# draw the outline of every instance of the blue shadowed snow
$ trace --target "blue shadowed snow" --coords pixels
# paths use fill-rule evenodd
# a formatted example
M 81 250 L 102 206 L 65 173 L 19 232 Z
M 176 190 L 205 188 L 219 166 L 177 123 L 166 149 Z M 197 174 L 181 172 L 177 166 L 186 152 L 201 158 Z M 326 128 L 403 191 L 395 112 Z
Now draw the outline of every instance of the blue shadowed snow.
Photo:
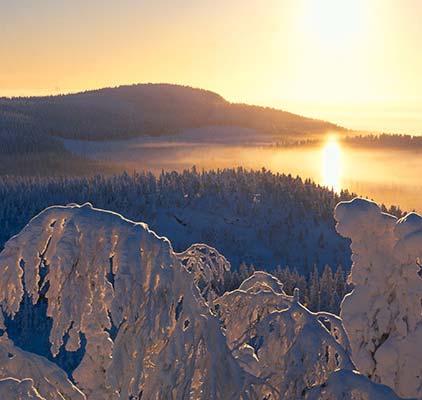
M 5 314 L 5 324 L 9 338 L 13 340 L 14 344 L 24 350 L 44 357 L 61 367 L 67 374 L 71 378 L 73 372 L 79 365 L 85 353 L 86 343 L 85 335 L 80 334 L 81 347 L 77 351 L 71 352 L 65 350 L 65 345 L 68 339 L 68 333 L 64 337 L 64 344 L 61 348 L 57 356 L 53 357 L 50 348 L 49 336 L 52 328 L 53 320 L 46 315 L 48 303 L 44 296 L 40 298 L 37 304 L 33 305 L 29 296 L 26 292 L 21 303 L 20 309 L 13 319 Z

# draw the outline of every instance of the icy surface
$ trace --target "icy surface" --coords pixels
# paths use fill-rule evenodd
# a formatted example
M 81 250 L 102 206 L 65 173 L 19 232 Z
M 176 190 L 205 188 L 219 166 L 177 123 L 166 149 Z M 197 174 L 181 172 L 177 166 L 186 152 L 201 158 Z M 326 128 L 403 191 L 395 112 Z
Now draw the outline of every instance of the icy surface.
M 422 252 L 422 216 L 412 213 L 399 220 L 392 216 L 382 213 L 375 203 L 358 198 L 351 201 L 341 203 L 336 207 L 335 214 L 338 232 L 344 236 L 351 238 L 352 258 L 353 263 L 350 278 L 355 287 L 352 293 L 346 296 L 342 303 L 341 315 L 350 340 L 353 353 L 353 359 L 360 371 L 375 381 L 391 386 L 400 396 L 422 398 L 422 319 L 421 312 L 422 290 L 422 281 L 419 275 Z

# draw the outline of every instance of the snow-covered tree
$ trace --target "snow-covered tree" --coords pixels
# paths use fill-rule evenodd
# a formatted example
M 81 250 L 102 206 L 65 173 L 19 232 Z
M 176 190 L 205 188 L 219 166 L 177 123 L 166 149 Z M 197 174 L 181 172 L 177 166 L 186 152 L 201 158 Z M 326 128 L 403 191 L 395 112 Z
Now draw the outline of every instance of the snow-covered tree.
M 268 377 L 266 382 L 278 398 L 295 399 L 303 398 L 304 394 L 313 386 L 322 384 L 334 370 L 339 368 L 354 369 L 348 354 L 348 342 L 339 318 L 327 313 L 312 313 L 300 304 L 298 290 L 295 291 L 295 297 L 284 294 L 282 282 L 264 272 L 256 272 L 236 290 L 225 294 L 214 301 L 214 306 L 223 324 L 229 347 L 242 366 L 250 373 L 260 378 Z M 328 330 L 320 318 L 327 321 L 332 331 Z
M 28 296 L 35 307 L 42 293 L 48 301 L 47 317 L 53 319 L 49 337 L 52 355 L 56 356 L 62 348 L 71 353 L 81 348 L 81 336 L 85 337 L 86 345 L 82 359 L 72 375 L 78 387 L 92 400 L 142 398 L 151 399 L 180 399 L 187 398 L 198 399 L 251 398 L 253 391 L 252 382 L 236 362 L 228 348 L 217 318 L 211 314 L 194 282 L 194 276 L 180 262 L 167 239 L 157 237 L 145 224 L 132 222 L 114 213 L 96 209 L 87 204 L 83 206 L 51 207 L 32 219 L 20 234 L 9 240 L 0 256 L 0 302 L 3 313 L 12 318 L 19 312 L 24 296 Z M 40 389 L 42 377 L 28 375 L 34 380 L 35 388 Z M 33 332 L 22 330 L 21 335 L 31 335 Z M 56 400 L 56 397 L 47 396 L 47 400 Z
M 45 400 L 36 389 L 33 384 L 32 380 L 28 378 L 26 379 L 20 380 L 13 378 L 6 378 L 4 379 L 0 379 L 0 398 L 5 399 L 31 400 Z
M 164 399 L 179 400 L 224 399 L 257 400 L 282 398 L 300 400 L 379 400 L 398 400 L 395 394 L 354 371 L 349 341 L 340 318 L 327 312 L 313 313 L 301 304 L 299 289 L 295 288 L 292 296 L 287 295 L 280 280 L 265 272 L 254 272 L 252 267 L 243 266 L 243 273 L 252 274 L 235 290 L 218 297 L 218 287 L 228 272 L 229 263 L 218 251 L 205 245 L 196 245 L 183 254 L 175 253 L 169 241 L 151 231 L 146 224 L 133 222 L 116 213 L 93 208 L 90 204 L 62 206 L 52 206 L 34 217 L 22 231 L 7 242 L 0 256 L 0 393 L 22 392 L 23 399 L 70 400 Z M 33 346 L 31 353 L 13 343 L 40 342 L 40 335 L 48 336 L 48 355 L 43 347 Z M 78 362 L 72 369 L 58 360 L 63 352 Z M 338 392 L 340 377 L 344 377 L 347 394 Z M 302 282 L 296 270 L 288 274 L 296 281 Z
M 309 297 L 310 305 L 313 310 L 318 311 L 320 310 L 320 290 L 319 273 L 317 268 L 315 264 L 312 272 L 310 277 L 309 288 Z
M 336 233 L 332 211 L 336 203 L 344 199 L 350 199 L 350 195 L 340 196 L 311 182 L 304 183 L 300 178 L 263 171 L 250 171 L 241 168 L 215 171 L 200 171 L 193 169 L 180 172 L 163 172 L 157 176 L 146 172 L 113 176 L 75 177 L 0 177 L 0 250 L 8 238 L 20 231 L 31 217 L 51 205 L 90 202 L 96 207 L 121 213 L 131 219 L 145 221 L 153 229 L 170 239 L 175 250 L 181 252 L 194 243 L 204 243 L 218 249 L 237 270 L 242 262 L 271 272 L 279 265 L 289 265 L 306 277 L 309 273 L 308 267 L 316 263 L 321 273 L 324 265 L 329 264 L 334 270 L 340 262 L 348 269 L 350 257 L 347 241 Z M 324 248 L 317 245 L 321 234 L 324 240 Z
M 384 385 L 379 384 L 375 384 L 365 376 L 360 374 L 355 371 L 345 370 L 337 370 L 332 373 L 326 382 L 319 386 L 312 388 L 306 395 L 306 400 L 399 400 L 399 398 L 392 389 Z
M 3 382 L 4 390 L 13 387 L 17 394 L 22 388 L 29 393 L 36 393 L 46 399 L 61 399 L 84 400 L 85 396 L 68 378 L 65 372 L 55 364 L 40 356 L 23 350 L 14 345 L 13 341 L 9 339 L 5 332 L 0 338 L 0 380 L 6 380 L 11 377 L 23 382 Z M 15 397 L 0 396 L 1 399 L 11 399 Z M 0 382 L 0 395 L 2 392 L 2 385 Z M 33 385 L 35 392 L 31 388 Z
M 330 265 L 325 265 L 322 275 L 320 279 L 320 310 L 330 310 L 333 301 L 333 297 L 335 293 L 334 282 L 332 271 Z
M 224 280 L 228 271 L 230 271 L 231 266 L 227 259 L 215 249 L 204 244 L 194 244 L 182 253 L 178 253 L 177 256 L 182 264 L 193 275 L 194 281 L 200 290 L 203 297 L 208 302 L 213 300 L 224 292 Z
M 341 308 L 341 315 L 350 339 L 353 352 L 353 359 L 360 371 L 375 381 L 388 385 L 401 396 L 422 399 L 422 281 L 419 275 L 422 252 L 422 218 L 413 212 L 400 219 L 382 212 L 375 202 L 357 198 L 351 201 L 340 203 L 335 210 L 338 232 L 352 240 L 351 246 L 353 263 L 350 278 L 355 289 L 344 298 Z

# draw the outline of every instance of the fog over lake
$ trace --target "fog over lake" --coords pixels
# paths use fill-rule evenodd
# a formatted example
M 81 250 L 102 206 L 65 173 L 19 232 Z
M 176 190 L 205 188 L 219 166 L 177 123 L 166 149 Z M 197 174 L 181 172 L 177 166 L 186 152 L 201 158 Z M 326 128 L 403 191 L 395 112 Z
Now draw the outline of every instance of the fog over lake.
M 129 140 L 96 142 L 92 141 L 65 140 L 66 148 L 74 153 L 98 160 L 107 161 L 116 166 L 116 170 L 150 170 L 158 174 L 161 170 L 181 170 L 195 166 L 199 169 L 211 169 L 231 167 L 258 168 L 264 167 L 274 172 L 297 175 L 304 179 L 309 178 L 322 185 L 338 190 L 345 189 L 387 205 L 399 205 L 402 209 L 422 211 L 422 153 L 417 151 L 379 148 L 352 147 L 342 144 L 335 139 L 329 139 L 320 146 L 275 147 L 270 145 L 270 138 L 260 135 L 260 141 L 256 141 L 256 132 L 246 129 L 241 129 L 242 145 L 239 144 L 239 128 L 225 128 L 217 129 L 213 127 L 212 136 L 204 134 L 204 129 L 198 130 L 192 129 L 181 135 L 156 138 L 143 137 Z

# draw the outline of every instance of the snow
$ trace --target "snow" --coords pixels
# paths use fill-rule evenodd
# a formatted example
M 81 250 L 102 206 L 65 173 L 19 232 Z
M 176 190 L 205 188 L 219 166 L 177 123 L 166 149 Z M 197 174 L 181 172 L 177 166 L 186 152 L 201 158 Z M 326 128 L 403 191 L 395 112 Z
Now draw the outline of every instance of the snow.
M 90 158 L 99 159 L 105 159 L 109 161 L 120 162 L 123 160 L 141 160 L 149 159 L 148 149 L 161 149 L 170 147 L 175 148 L 179 147 L 185 149 L 191 147 L 209 145 L 230 145 L 234 146 L 257 145 L 268 145 L 274 143 L 274 136 L 259 132 L 253 129 L 236 126 L 205 126 L 203 127 L 186 129 L 176 134 L 155 136 L 143 136 L 120 140 L 86 140 L 55 138 L 63 142 L 66 149 L 75 154 Z
M 353 359 L 360 371 L 374 381 L 390 386 L 401 396 L 422 399 L 422 318 L 421 313 L 422 283 L 419 273 L 419 260 L 422 255 L 422 218 L 416 214 L 412 213 L 398 220 L 393 216 L 383 213 L 375 203 L 359 198 L 341 203 L 334 209 L 338 232 L 344 236 L 351 238 L 352 258 L 353 262 L 350 279 L 355 286 L 353 292 L 344 298 L 341 308 L 341 316 L 350 339 Z
M 245 400 L 284 399 L 332 400 L 336 399 L 397 400 L 393 392 L 355 372 L 356 366 L 366 375 L 365 365 L 355 354 L 359 338 L 353 329 L 366 317 L 364 303 L 358 311 L 354 307 L 355 292 L 344 301 L 345 324 L 351 339 L 350 344 L 341 318 L 327 312 L 313 313 L 299 302 L 299 290 L 295 289 L 294 296 L 285 295 L 282 282 L 265 272 L 256 272 L 242 283 L 239 289 L 220 295 L 221 284 L 231 264 L 215 248 L 196 243 L 183 253 L 175 253 L 170 242 L 152 232 L 146 224 L 133 222 L 114 212 L 97 209 L 87 204 L 50 207 L 34 217 L 20 233 L 9 240 L 0 256 L 0 329 L 0 380 L 0 391 L 21 390 L 23 398 L 110 400 L 119 399 L 241 399 Z M 35 306 L 47 300 L 47 315 L 52 321 L 49 342 L 54 357 L 64 350 L 72 352 L 82 349 L 82 337 L 85 343 L 81 360 L 69 377 L 58 365 L 41 356 L 19 349 L 8 337 L 8 321 L 19 313 L 27 298 Z M 359 215 L 358 221 L 365 222 L 365 213 L 372 213 L 371 219 L 381 226 L 376 251 L 389 248 L 382 239 L 396 234 L 399 240 L 391 241 L 391 254 L 409 262 L 417 252 L 414 239 L 421 225 L 413 215 L 397 224 L 397 233 L 388 221 L 396 225 L 393 217 L 378 215 L 376 207 L 364 203 L 358 208 L 354 202 L 352 207 Z M 407 317 L 406 331 L 401 323 L 400 340 L 395 345 L 403 354 L 399 368 L 419 368 L 409 352 L 419 339 L 410 337 L 418 330 L 418 316 L 413 314 L 415 296 L 420 296 L 415 283 L 403 304 L 393 300 L 394 308 Z M 342 232 L 360 233 L 354 218 L 350 218 L 346 205 L 340 205 L 336 212 Z M 387 349 L 375 355 L 376 374 L 386 380 L 393 371 Z M 371 256 L 371 248 L 353 241 L 354 265 L 352 273 L 359 273 L 360 264 L 356 267 L 360 246 Z M 379 295 L 378 304 L 385 304 L 380 292 L 375 292 L 378 282 L 367 292 Z M 413 279 L 412 270 L 410 263 L 402 267 Z M 403 248 L 414 252 L 404 258 L 400 252 Z M 407 275 L 399 275 L 395 279 L 407 279 Z M 396 390 L 403 390 L 401 381 Z M 341 391 L 341 381 L 346 389 Z M 391 328 L 391 320 L 385 327 Z
M 18 380 L 13 378 L 0 379 L 0 398 L 4 399 L 27 400 L 45 400 L 45 398 L 40 395 L 34 387 L 31 379 Z
M 63 399 L 82 400 L 86 398 L 81 391 L 69 381 L 65 373 L 58 367 L 44 358 L 34 354 L 26 352 L 16 347 L 6 334 L 0 337 L 0 379 L 7 381 L 2 384 L 0 380 L 0 395 L 3 390 L 22 391 L 22 399 L 31 398 L 42 398 L 56 400 Z M 11 377 L 23 382 L 7 380 Z M 0 396 L 1 399 L 10 399 L 13 397 Z M 28 397 L 23 397 L 25 392 Z
M 344 346 L 348 344 L 344 337 L 345 335 L 338 318 L 328 313 L 312 313 L 298 302 L 298 291 L 295 297 L 288 296 L 283 292 L 281 283 L 269 274 L 260 272 L 255 274 L 243 283 L 239 289 L 225 294 L 213 302 L 223 324 L 229 346 L 243 367 L 250 373 L 261 379 L 266 377 L 267 384 L 279 398 L 293 399 L 300 398 L 310 387 L 321 384 L 328 378 L 329 374 L 339 368 L 353 369 L 354 367 Z M 319 318 L 328 319 L 333 327 L 332 333 L 325 327 Z
M 3 278 L 0 283 L 0 301 L 4 311 L 13 316 L 18 310 L 25 290 L 29 293 L 34 304 L 38 301 L 40 288 L 49 285 L 45 295 L 48 300 L 47 315 L 53 319 L 50 341 L 53 354 L 57 354 L 63 344 L 69 352 L 80 347 L 80 334 L 85 335 L 87 343 L 83 359 L 73 374 L 76 384 L 91 399 L 129 398 L 143 394 L 144 398 L 183 398 L 188 392 L 193 399 L 236 398 L 248 391 L 249 381 L 228 350 L 217 319 L 211 314 L 193 281 L 192 275 L 180 264 L 167 239 L 156 236 L 145 224 L 132 222 L 115 213 L 94 209 L 89 203 L 82 206 L 51 207 L 38 215 L 16 236 L 9 240 L 0 256 L 0 273 Z M 108 331 L 114 326 L 118 335 L 112 340 Z M 40 272 L 44 267 L 49 271 L 43 278 Z M 64 343 L 65 334 L 69 339 Z
M 277 294 L 284 294 L 283 288 L 283 284 L 275 277 L 270 274 L 263 271 L 256 271 L 252 276 L 247 279 L 243 281 L 239 288 L 239 290 L 250 292 L 271 290 Z
M 200 290 L 202 295 L 206 301 L 212 301 L 222 293 L 224 284 L 224 278 L 225 272 L 230 270 L 231 266 L 227 259 L 215 249 L 205 244 L 194 244 L 182 253 L 176 254 L 180 261 L 191 274 L 192 272 L 194 281 Z
M 350 266 L 350 253 L 347 240 L 336 233 L 332 210 L 339 199 L 349 199 L 349 195 L 338 196 L 326 189 L 298 178 L 274 174 L 268 171 L 249 171 L 240 169 L 200 172 L 192 169 L 181 172 L 166 172 L 156 177 L 150 173 L 128 174 L 107 177 L 99 176 L 87 178 L 0 178 L 0 250 L 9 238 L 20 231 L 33 216 L 52 204 L 84 203 L 89 200 L 95 207 L 115 211 L 135 221 L 144 221 L 155 231 L 169 238 L 175 251 L 182 252 L 194 243 L 204 243 L 215 248 L 229 260 L 234 269 L 238 269 L 242 262 L 272 272 L 277 266 L 295 268 L 303 275 L 308 276 L 315 263 L 321 272 L 328 263 L 334 272 L 340 263 L 348 272 Z
M 366 377 L 360 374 L 356 371 L 344 370 L 338 370 L 333 372 L 325 383 L 318 387 L 311 389 L 306 396 L 306 400 L 399 400 L 399 398 L 389 387 L 379 384 L 375 384 Z

